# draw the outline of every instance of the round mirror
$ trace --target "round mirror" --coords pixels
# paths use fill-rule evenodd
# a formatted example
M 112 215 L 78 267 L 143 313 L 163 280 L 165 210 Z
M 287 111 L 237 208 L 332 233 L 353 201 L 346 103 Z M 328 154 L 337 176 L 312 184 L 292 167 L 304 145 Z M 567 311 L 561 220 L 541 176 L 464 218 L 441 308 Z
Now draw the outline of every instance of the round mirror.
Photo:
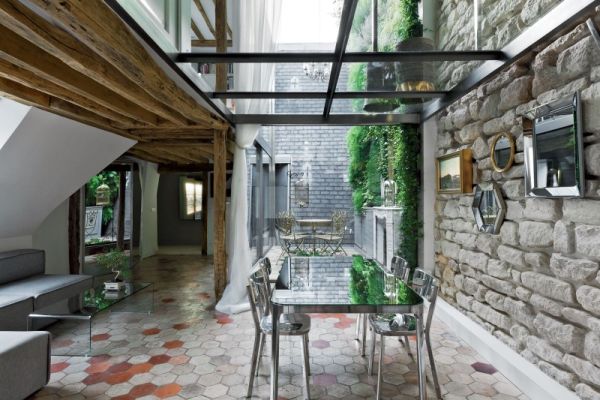
M 515 153 L 515 143 L 511 134 L 507 132 L 496 135 L 493 139 L 490 150 L 492 166 L 498 172 L 504 172 L 511 168 L 514 161 Z

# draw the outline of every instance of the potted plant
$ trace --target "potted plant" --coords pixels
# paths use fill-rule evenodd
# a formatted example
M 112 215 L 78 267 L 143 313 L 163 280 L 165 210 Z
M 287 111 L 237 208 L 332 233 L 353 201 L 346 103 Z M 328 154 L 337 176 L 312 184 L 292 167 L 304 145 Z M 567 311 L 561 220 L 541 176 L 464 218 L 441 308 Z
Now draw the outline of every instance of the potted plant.
M 400 0 L 396 22 L 395 29 L 399 41 L 396 45 L 396 51 L 400 52 L 405 51 L 430 51 L 434 50 L 434 43 L 432 39 L 423 37 L 423 25 L 419 15 L 419 4 L 420 0 Z M 434 90 L 434 66 L 432 62 L 420 62 L 400 62 L 396 63 L 396 68 L 397 90 L 406 91 L 425 91 Z
M 99 265 L 107 270 L 111 271 L 114 275 L 112 280 L 104 283 L 105 289 L 108 290 L 121 290 L 126 286 L 122 276 L 125 270 L 127 270 L 129 266 L 129 258 L 123 251 L 115 250 L 110 251 L 110 252 L 98 255 L 96 259 L 98 264 Z

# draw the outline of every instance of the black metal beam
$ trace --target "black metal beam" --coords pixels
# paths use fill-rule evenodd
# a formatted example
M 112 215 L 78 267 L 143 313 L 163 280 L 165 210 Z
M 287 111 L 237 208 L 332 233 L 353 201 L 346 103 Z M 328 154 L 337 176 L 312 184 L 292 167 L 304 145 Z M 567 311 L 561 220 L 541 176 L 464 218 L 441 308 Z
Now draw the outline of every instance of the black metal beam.
M 346 52 L 342 58 L 343 62 L 415 62 L 430 61 L 473 61 L 500 60 L 504 59 L 504 55 L 501 51 L 491 50 L 463 50 L 459 51 L 416 51 L 394 52 Z M 335 53 L 315 52 L 289 52 L 267 53 L 206 53 L 192 52 L 190 53 L 179 53 L 174 60 L 179 63 L 296 63 L 325 62 L 333 62 L 337 60 Z
M 230 91 L 232 92 L 219 92 L 207 93 L 211 98 L 220 99 L 324 99 L 328 96 L 326 92 L 243 92 Z M 357 91 L 347 92 L 336 92 L 335 97 L 341 99 L 381 98 L 418 99 L 430 99 L 443 97 L 448 93 L 445 91 L 367 91 L 363 92 Z
M 335 56 L 331 69 L 323 113 L 323 117 L 327 118 L 330 113 L 334 95 L 336 91 L 338 80 L 341 72 L 343 61 L 353 22 L 355 11 L 359 0 L 344 0 L 337 40 L 335 50 L 334 52 Z
M 420 115 L 416 113 L 401 114 L 397 113 L 395 114 L 330 114 L 326 119 L 323 115 L 315 114 L 236 114 L 233 121 L 237 124 L 283 125 L 332 125 L 345 126 L 368 125 L 377 125 L 420 124 Z
M 506 56 L 502 61 L 496 60 L 487 61 L 473 71 L 463 80 L 450 90 L 445 97 L 430 102 L 426 104 L 421 114 L 423 121 L 428 119 L 478 86 L 490 80 L 504 68 L 543 43 L 549 42 L 559 35 L 572 28 L 577 24 L 582 22 L 588 15 L 593 15 L 596 7 L 600 4 L 600 0 L 564 0 L 500 50 Z

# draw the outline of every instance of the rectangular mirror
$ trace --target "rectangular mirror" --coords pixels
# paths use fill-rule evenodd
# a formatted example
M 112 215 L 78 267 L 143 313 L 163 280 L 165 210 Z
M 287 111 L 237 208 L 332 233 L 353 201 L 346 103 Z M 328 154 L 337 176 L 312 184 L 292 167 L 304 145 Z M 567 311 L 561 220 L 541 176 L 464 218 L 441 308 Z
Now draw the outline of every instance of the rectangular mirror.
M 583 147 L 581 105 L 578 91 L 570 98 L 556 101 L 539 107 L 531 111 L 528 116 L 533 122 L 533 131 L 524 135 L 524 142 L 526 177 L 526 196 L 531 197 L 579 197 L 583 196 L 585 185 L 584 178 Z

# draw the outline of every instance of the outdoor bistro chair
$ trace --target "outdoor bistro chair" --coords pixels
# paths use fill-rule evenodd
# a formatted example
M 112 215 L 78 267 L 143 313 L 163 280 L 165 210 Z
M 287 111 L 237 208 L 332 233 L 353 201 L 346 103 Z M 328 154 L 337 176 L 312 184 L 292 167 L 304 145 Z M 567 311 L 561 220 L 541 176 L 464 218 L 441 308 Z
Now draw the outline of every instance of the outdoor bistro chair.
M 347 254 L 343 247 L 343 241 L 346 233 L 348 216 L 346 210 L 335 210 L 332 214 L 332 222 L 331 231 L 326 233 L 317 234 L 315 238 L 323 242 L 325 251 L 330 250 L 332 255 L 334 255 L 341 250 L 345 256 Z
M 269 273 L 267 269 L 270 265 L 267 258 L 262 258 L 257 264 L 250 273 L 247 289 L 253 318 L 255 327 L 255 336 L 247 395 L 248 398 L 252 397 L 252 392 L 254 383 L 254 379 L 258 374 L 262 353 L 266 336 L 272 333 L 271 292 L 271 286 L 269 280 Z M 280 319 L 279 323 L 280 335 L 291 336 L 301 336 L 304 363 L 305 399 L 309 400 L 309 377 L 310 373 L 309 356 L 309 333 L 311 325 L 310 317 L 305 314 L 295 313 L 293 314 L 283 314 Z
M 304 240 L 306 235 L 297 233 L 294 229 L 295 223 L 295 218 L 291 212 L 283 211 L 278 214 L 275 225 L 277 238 L 279 244 L 282 250 L 281 256 L 280 257 L 284 255 L 289 256 L 302 249 Z
M 408 264 L 407 260 L 399 256 L 393 256 L 391 263 L 391 270 L 390 272 L 400 278 L 403 282 L 408 283 L 409 278 L 410 274 L 410 268 Z M 358 314 L 357 318 L 356 327 L 356 339 L 359 340 L 361 331 L 362 329 L 361 351 L 361 355 L 365 357 L 366 349 L 367 323 L 367 314 Z
M 371 344 L 371 348 L 368 371 L 372 376 L 376 337 L 380 335 L 380 347 L 376 399 L 380 399 L 383 376 L 382 370 L 384 361 L 383 357 L 385 350 L 385 337 L 390 336 L 401 337 L 405 338 L 407 350 L 411 353 L 407 338 L 417 334 L 415 317 L 411 314 L 405 314 L 397 315 L 392 318 L 383 314 L 371 314 L 369 317 L 370 326 L 373 332 Z M 429 358 L 434 385 L 438 399 L 442 399 L 429 335 L 439 287 L 438 281 L 431 275 L 420 269 L 416 269 L 413 275 L 412 288 L 424 299 L 430 301 L 424 331 L 425 340 Z

